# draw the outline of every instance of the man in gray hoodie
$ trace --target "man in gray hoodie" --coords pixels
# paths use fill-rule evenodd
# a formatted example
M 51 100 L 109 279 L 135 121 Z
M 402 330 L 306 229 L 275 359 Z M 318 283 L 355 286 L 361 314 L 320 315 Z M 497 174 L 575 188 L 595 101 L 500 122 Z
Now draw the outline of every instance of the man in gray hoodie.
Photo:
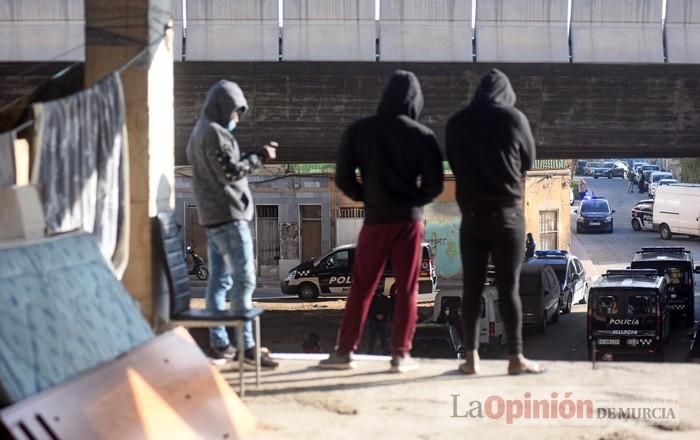
M 276 157 L 276 143 L 272 142 L 254 152 L 241 155 L 237 142 L 232 134 L 240 118 L 249 109 L 242 91 L 236 83 L 222 79 L 210 88 L 199 118 L 190 136 L 187 147 L 187 157 L 193 168 L 193 191 L 197 202 L 199 223 L 207 229 L 210 274 L 206 290 L 206 310 L 225 310 L 226 295 L 230 295 L 232 309 L 239 313 L 252 308 L 252 295 L 256 285 L 253 245 L 248 222 L 252 220 L 254 211 L 253 199 L 248 185 L 247 176 L 264 162 Z M 210 328 L 210 358 L 220 360 L 233 357 L 234 352 L 224 326 Z M 244 327 L 245 356 L 247 360 L 254 360 L 254 341 L 251 322 Z M 261 360 L 264 367 L 276 367 L 277 363 L 264 356 Z

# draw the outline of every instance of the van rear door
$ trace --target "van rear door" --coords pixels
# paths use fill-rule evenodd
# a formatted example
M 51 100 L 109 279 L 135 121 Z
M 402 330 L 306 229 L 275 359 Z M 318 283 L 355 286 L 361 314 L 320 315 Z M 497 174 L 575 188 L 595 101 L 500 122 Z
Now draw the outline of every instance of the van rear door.
M 647 348 L 658 344 L 656 337 L 660 336 L 661 322 L 658 293 L 651 289 L 624 290 L 620 289 L 607 289 L 599 291 L 593 290 L 590 294 L 589 325 L 589 334 L 602 351 L 605 346 L 613 346 L 622 349 Z

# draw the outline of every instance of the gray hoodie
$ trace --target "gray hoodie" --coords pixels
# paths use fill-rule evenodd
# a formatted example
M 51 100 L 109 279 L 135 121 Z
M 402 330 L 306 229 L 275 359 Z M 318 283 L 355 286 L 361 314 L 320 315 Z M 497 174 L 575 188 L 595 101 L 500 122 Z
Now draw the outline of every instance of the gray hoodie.
M 253 217 L 253 201 L 246 176 L 262 164 L 263 152 L 259 151 L 241 156 L 235 137 L 226 129 L 234 109 L 243 114 L 248 108 L 243 92 L 235 82 L 220 80 L 210 88 L 199 118 L 190 136 L 187 147 L 187 157 L 193 168 L 193 185 L 194 195 L 198 205 L 198 215 L 200 224 L 206 227 L 214 227 L 235 220 L 251 221 Z

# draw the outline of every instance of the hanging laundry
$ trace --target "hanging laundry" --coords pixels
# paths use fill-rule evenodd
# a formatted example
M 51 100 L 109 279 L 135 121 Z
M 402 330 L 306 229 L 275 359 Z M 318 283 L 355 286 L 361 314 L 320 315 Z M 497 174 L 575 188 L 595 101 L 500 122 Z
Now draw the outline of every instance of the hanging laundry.
M 121 276 L 125 267 L 128 244 L 128 180 L 127 141 L 122 86 L 119 74 L 115 73 L 100 81 L 90 88 L 65 98 L 33 105 L 35 132 L 34 143 L 36 152 L 33 163 L 32 180 L 38 187 L 41 195 L 48 233 L 59 233 L 79 229 L 92 233 L 100 244 L 104 256 L 113 263 L 117 276 Z
M 14 151 L 15 131 L 10 131 L 5 133 L 0 133 L 0 188 L 14 185 L 16 181 L 15 168 Z

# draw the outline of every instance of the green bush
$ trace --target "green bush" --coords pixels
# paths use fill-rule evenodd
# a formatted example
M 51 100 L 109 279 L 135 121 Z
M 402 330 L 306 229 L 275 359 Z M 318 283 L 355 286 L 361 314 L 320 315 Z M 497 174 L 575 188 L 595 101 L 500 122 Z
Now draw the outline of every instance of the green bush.
M 684 183 L 700 183 L 700 158 L 686 158 L 681 160 L 681 178 Z

